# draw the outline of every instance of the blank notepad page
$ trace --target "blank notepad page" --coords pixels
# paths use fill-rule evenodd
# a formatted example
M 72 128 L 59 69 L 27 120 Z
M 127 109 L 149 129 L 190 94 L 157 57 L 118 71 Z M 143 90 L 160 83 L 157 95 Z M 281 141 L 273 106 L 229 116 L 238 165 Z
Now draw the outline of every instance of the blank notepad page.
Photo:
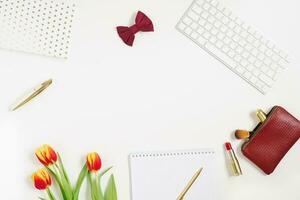
M 210 149 L 204 149 L 202 150 L 181 151 L 161 152 L 139 153 L 130 155 L 131 180 L 132 188 L 132 200 L 176 200 L 179 195 L 196 172 L 198 170 L 203 166 L 203 171 L 184 198 L 187 200 L 218 200 L 218 190 L 215 159 L 215 152 Z

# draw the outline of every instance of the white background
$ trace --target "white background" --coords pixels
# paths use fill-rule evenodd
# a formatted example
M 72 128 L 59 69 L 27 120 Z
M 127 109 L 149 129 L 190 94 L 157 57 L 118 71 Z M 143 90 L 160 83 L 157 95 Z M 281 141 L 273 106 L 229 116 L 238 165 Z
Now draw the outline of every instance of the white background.
M 229 200 L 267 200 L 300 200 L 300 166 L 299 158 L 300 146 L 298 142 L 271 176 L 266 176 L 238 153 L 244 172 L 242 177 L 235 178 L 229 177 L 225 166 L 223 146 L 224 141 L 231 141 L 236 150 L 242 142 L 233 139 L 232 134 L 236 128 L 251 129 L 258 123 L 253 113 L 258 107 L 268 111 L 273 105 L 280 104 L 300 119 L 300 90 L 299 69 L 300 43 L 299 12 L 300 4 L 298 0 L 222 0 L 225 4 L 233 9 L 235 13 L 260 30 L 293 56 L 293 63 L 267 95 L 262 95 L 192 42 L 176 31 L 174 27 L 178 20 L 190 4 L 190 0 L 90 0 L 77 2 L 77 11 L 74 24 L 72 45 L 69 60 L 63 60 L 3 50 L 0 51 L 0 131 L 1 135 L 0 146 L 1 158 L 0 177 L 1 199 L 37 199 L 38 192 L 33 189 L 30 177 L 31 173 L 40 167 L 34 156 L 34 150 L 42 144 L 49 143 L 62 154 L 66 167 L 74 182 L 84 161 L 86 153 L 90 151 L 97 151 L 101 154 L 105 168 L 113 164 L 120 200 L 130 200 L 130 187 L 128 165 L 128 153 L 137 151 L 158 150 L 189 149 L 211 147 L 216 149 L 222 200 Z M 155 32 L 138 34 L 133 48 L 128 47 L 116 36 L 115 25 L 131 25 L 136 10 L 143 10 L 155 23 Z M 17 98 L 32 87 L 49 78 L 54 78 L 54 84 L 44 93 L 32 102 L 16 112 L 8 111 Z

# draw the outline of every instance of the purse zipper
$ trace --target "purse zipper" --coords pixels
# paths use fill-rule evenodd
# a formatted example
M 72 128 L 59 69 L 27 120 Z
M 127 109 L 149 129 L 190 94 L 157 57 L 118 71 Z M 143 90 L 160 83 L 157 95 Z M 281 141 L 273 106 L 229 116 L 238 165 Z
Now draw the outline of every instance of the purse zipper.
M 273 107 L 269 113 L 267 114 L 267 118 L 264 122 L 260 122 L 260 125 L 258 125 L 255 131 L 253 132 L 255 133 L 252 133 L 248 140 L 249 141 L 244 142 L 243 146 L 242 144 L 242 149 L 244 149 L 245 148 L 247 144 L 249 144 L 258 133 L 265 125 L 270 119 L 271 118 L 273 113 L 275 112 L 273 111 L 276 111 L 278 107 Z

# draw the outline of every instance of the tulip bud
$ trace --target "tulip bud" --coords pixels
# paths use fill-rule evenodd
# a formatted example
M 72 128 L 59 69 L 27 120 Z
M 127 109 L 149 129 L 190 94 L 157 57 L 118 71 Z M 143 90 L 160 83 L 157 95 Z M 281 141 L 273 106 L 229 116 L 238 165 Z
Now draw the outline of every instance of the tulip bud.
M 55 163 L 56 163 L 57 159 L 57 155 L 55 151 L 53 150 L 51 146 L 47 145 L 44 145 L 42 146 L 36 150 L 35 154 L 40 162 L 44 165 L 47 166 L 51 165 Z
M 44 190 L 48 188 L 50 185 L 51 187 L 51 178 L 48 172 L 44 169 L 40 169 L 40 170 L 36 172 L 32 175 L 32 179 L 34 183 L 34 186 L 39 190 Z
M 100 169 L 102 165 L 102 162 L 98 153 L 95 152 L 93 153 L 88 154 L 87 159 L 87 163 L 88 169 L 90 172 L 95 171 L 101 170 Z

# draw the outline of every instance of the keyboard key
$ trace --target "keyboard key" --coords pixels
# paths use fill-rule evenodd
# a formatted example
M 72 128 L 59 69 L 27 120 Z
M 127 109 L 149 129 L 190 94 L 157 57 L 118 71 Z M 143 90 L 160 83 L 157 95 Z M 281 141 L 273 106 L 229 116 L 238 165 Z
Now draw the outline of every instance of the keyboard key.
M 220 50 L 222 48 L 223 44 L 221 41 L 217 41 L 216 45 Z
M 250 53 L 246 51 L 245 50 L 242 54 L 242 55 L 246 60 L 250 55 Z
M 230 48 L 234 50 L 238 47 L 238 44 L 234 42 L 231 42 L 230 44 Z
M 197 21 L 198 21 L 200 17 L 199 16 L 199 15 L 192 11 L 191 10 L 188 14 L 188 15 L 192 20 Z
M 212 28 L 211 32 L 214 36 L 215 35 L 219 32 L 216 28 Z
M 191 26 L 192 29 L 195 30 L 197 29 L 199 25 L 197 23 L 193 22 Z
M 228 67 L 230 67 L 234 68 L 236 66 L 236 62 L 235 62 L 229 57 L 214 46 L 208 43 L 205 46 L 208 51 L 210 51 L 210 52 L 218 57 L 226 63 Z
M 231 39 L 227 37 L 226 36 L 223 40 L 225 44 L 228 44 L 226 45 L 230 44 L 231 40 Z
M 195 32 L 194 31 L 191 35 L 191 37 L 195 40 L 200 36 Z
M 200 14 L 202 10 L 202 8 L 200 6 L 196 5 L 194 5 L 192 9 L 195 13 Z
M 272 62 L 272 60 L 268 58 L 265 58 L 264 62 L 268 67 Z
M 229 22 L 229 19 L 228 18 L 224 16 L 222 19 L 222 21 L 226 26 Z
M 275 71 L 271 70 L 270 69 L 267 73 L 267 75 L 271 78 L 273 78 L 275 74 Z
M 241 32 L 241 28 L 238 26 L 237 25 L 234 29 L 234 31 L 238 34 Z
M 189 27 L 187 27 L 184 32 L 188 35 L 190 35 L 192 31 L 193 30 Z
M 208 10 L 210 7 L 211 6 L 207 3 L 206 3 L 201 7 L 204 8 L 206 10 Z
M 252 43 L 254 41 L 254 37 L 250 35 L 247 37 L 247 41 L 250 43 Z
M 262 65 L 262 67 L 260 68 L 262 72 L 267 73 L 267 72 L 269 69 L 266 65 Z
M 243 67 L 246 67 L 248 64 L 247 60 L 243 59 L 240 63 Z
M 286 63 L 282 58 L 278 63 L 281 68 L 285 69 L 287 65 L 287 61 Z
M 229 29 L 226 33 L 226 35 L 230 38 L 232 38 L 234 36 L 234 32 L 233 31 Z
M 234 58 L 234 59 L 236 62 L 240 62 L 242 58 L 240 55 L 236 55 Z
M 215 8 L 212 8 L 208 11 L 212 14 L 210 15 L 215 15 L 217 11 Z
M 248 60 L 250 63 L 254 63 L 256 60 L 256 58 L 254 56 L 250 55 L 248 59 Z
M 214 24 L 215 27 L 218 28 L 223 24 L 219 21 L 216 21 Z
M 201 36 L 197 39 L 197 42 L 201 45 L 206 45 L 204 44 L 208 41 L 206 39 Z
M 176 27 L 182 31 L 186 28 L 186 25 L 183 23 L 181 23 Z
M 253 64 L 258 68 L 260 68 L 262 65 L 263 64 L 262 61 L 256 60 L 257 61 Z
M 192 22 L 192 21 L 189 17 L 185 17 L 183 20 L 183 21 L 186 25 L 190 25 Z
M 259 79 L 268 85 L 268 86 L 272 86 L 273 80 L 264 74 L 262 74 L 264 73 L 260 74 Z
M 259 70 L 255 68 L 254 70 L 253 68 L 252 74 L 257 77 L 260 73 L 260 70 Z
M 258 54 L 258 59 L 262 60 L 262 62 L 265 58 L 265 55 L 261 53 Z
M 198 27 L 197 31 L 201 36 L 203 34 L 205 30 L 204 31 L 204 27 L 203 29 L 200 25 L 200 27 Z
M 245 47 L 246 50 L 250 52 L 251 52 L 252 48 L 253 48 L 250 44 L 246 44 Z
M 240 74 L 242 74 L 246 71 L 244 67 L 238 66 L 237 68 L 236 66 L 236 71 Z
M 234 35 L 232 39 L 236 42 L 238 42 L 240 38 L 238 35 Z
M 206 22 L 205 20 L 201 18 L 201 20 L 200 18 L 198 22 L 199 24 L 199 25 L 203 26 L 207 23 Z
M 228 29 L 227 26 L 223 25 L 220 27 L 220 30 L 224 33 L 226 33 Z
M 211 5 L 216 7 L 217 5 L 218 7 L 219 2 L 216 0 L 212 0 L 211 3 Z
M 246 66 L 247 70 L 250 72 L 252 72 L 255 67 L 251 64 L 250 64 Z
M 223 52 L 227 54 L 227 53 L 230 49 L 228 46 L 224 45 L 222 49 Z
M 203 34 L 204 38 L 209 39 L 211 36 L 211 34 L 207 32 L 206 32 Z
M 205 26 L 205 28 L 208 32 L 209 31 L 212 29 L 212 25 L 207 23 Z
M 217 39 L 215 36 L 211 36 L 209 40 L 212 44 L 216 43 Z
M 202 12 L 201 16 L 203 17 L 201 18 L 207 19 L 209 15 L 208 13 L 204 11 L 205 12 Z
M 241 55 L 243 51 L 243 48 L 240 46 L 239 45 L 236 49 L 236 52 Z
M 236 55 L 234 51 L 232 50 L 231 49 L 228 53 L 228 56 L 232 58 L 234 58 L 235 54 Z
M 247 70 L 245 73 L 244 71 L 243 77 L 247 79 L 247 80 L 251 78 L 250 77 L 253 75 L 249 72 Z
M 223 40 L 225 37 L 225 33 L 224 35 L 221 31 L 217 36 L 217 37 L 219 40 Z
M 221 20 L 222 19 L 224 15 L 220 12 L 216 12 L 218 13 L 214 16 L 218 19 Z
M 234 29 L 235 25 L 235 23 L 231 21 L 230 21 L 228 25 L 228 26 L 230 29 Z
M 265 52 L 268 57 L 272 57 L 273 55 L 273 54 L 272 50 L 268 49 L 267 50 L 266 52 Z
M 247 32 L 244 30 L 240 33 L 243 38 L 247 38 L 248 34 L 248 32 Z
M 209 16 L 208 19 L 207 19 L 210 24 L 213 24 L 215 22 L 215 18 L 211 16 Z

